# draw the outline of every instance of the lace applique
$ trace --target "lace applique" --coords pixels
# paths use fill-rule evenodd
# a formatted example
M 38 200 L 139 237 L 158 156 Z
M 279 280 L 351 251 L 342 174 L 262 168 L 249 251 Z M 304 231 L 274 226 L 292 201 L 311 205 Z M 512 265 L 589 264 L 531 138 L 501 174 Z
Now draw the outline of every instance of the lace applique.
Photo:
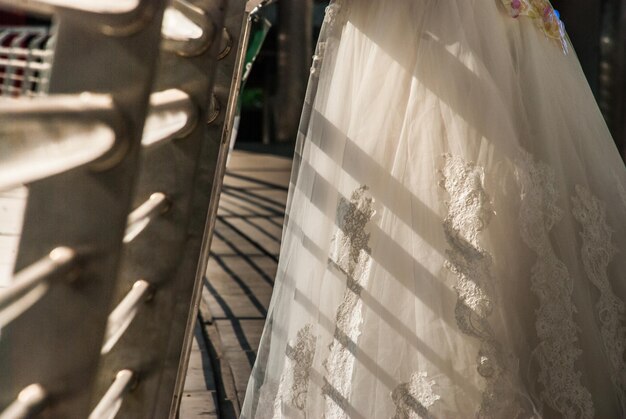
M 612 379 L 621 390 L 623 404 L 626 400 L 626 384 L 624 376 L 626 365 L 624 358 L 626 347 L 626 311 L 624 303 L 613 293 L 607 272 L 608 265 L 617 251 L 611 242 L 612 231 L 608 226 L 606 220 L 606 209 L 604 203 L 600 202 L 587 188 L 577 185 L 575 189 L 577 195 L 572 197 L 574 218 L 582 225 L 581 236 L 583 240 L 582 249 L 582 262 L 586 273 L 590 280 L 600 292 L 597 308 L 601 325 L 601 334 L 606 352 L 612 367 Z
M 326 7 L 325 11 L 323 30 L 329 33 L 335 29 L 339 25 L 344 24 L 345 16 L 349 7 L 349 4 L 350 0 L 336 0 L 332 1 L 330 5 Z
M 484 318 L 490 314 L 493 308 L 486 288 L 490 286 L 488 281 L 490 275 L 491 257 L 485 250 L 480 247 L 478 235 L 489 222 L 493 213 L 490 200 L 482 187 L 484 175 L 481 168 L 466 163 L 461 159 L 446 154 L 443 172 L 443 180 L 442 185 L 451 198 L 447 203 L 448 215 L 444 221 L 444 232 L 451 249 L 445 251 L 447 255 L 446 267 L 456 274 L 459 278 L 455 288 L 459 296 L 459 301 L 479 317 Z M 464 324 L 468 319 L 462 316 L 459 320 Z M 471 322 L 461 328 L 471 328 Z
M 337 3 L 338 2 L 334 2 L 325 8 L 325 14 L 323 22 L 330 30 L 334 24 L 337 20 L 339 14 L 341 10 L 341 4 Z
M 560 14 L 552 6 L 548 0 L 501 0 L 504 5 L 512 17 L 516 18 L 520 16 L 526 16 L 532 19 L 540 30 L 541 29 L 545 36 L 559 43 L 564 53 L 568 54 L 568 48 L 566 32 L 563 23 L 560 19 Z
M 330 346 L 330 353 L 324 364 L 327 371 L 323 390 L 326 401 L 326 417 L 336 419 L 347 417 L 343 404 L 349 396 L 355 360 L 354 351 L 361 332 L 362 310 L 361 290 L 367 285 L 371 267 L 371 250 L 368 243 L 370 235 L 365 229 L 374 215 L 373 200 L 369 195 L 367 186 L 362 186 L 353 192 L 350 201 L 342 198 L 338 207 L 336 220 L 339 230 L 333 239 L 329 263 L 346 275 L 347 288 L 342 301 L 337 309 L 334 339 Z
M 318 74 L 325 56 L 329 38 L 333 38 L 332 33 L 337 25 L 342 23 L 346 8 L 336 1 L 325 8 L 324 23 L 319 36 L 319 41 L 316 46 L 315 53 L 312 58 L 312 64 L 309 72 L 313 75 Z M 346 0 L 341 1 L 343 4 Z
M 548 405 L 568 418 L 591 418 L 595 415 L 590 392 L 580 383 L 581 372 L 577 371 L 575 363 L 582 351 L 577 347 L 577 328 L 573 319 L 575 308 L 572 301 L 572 282 L 566 266 L 556 255 L 550 241 L 549 233 L 562 215 L 561 209 L 557 207 L 558 193 L 555 184 L 554 173 L 547 165 L 535 161 L 529 153 L 523 152 L 516 175 L 521 187 L 520 224 L 522 240 L 537 254 L 537 260 L 531 271 L 531 288 L 539 300 L 539 306 L 536 312 L 536 330 L 540 343 L 533 353 L 538 362 L 540 370 L 538 380 L 543 385 L 542 398 Z
M 282 418 L 283 403 L 301 411 L 304 411 L 306 406 L 308 388 L 310 373 L 315 353 L 315 348 L 317 339 L 311 331 L 312 325 L 308 324 L 298 331 L 295 342 L 291 342 L 287 347 L 285 365 L 274 402 L 272 417 L 275 419 Z
M 465 333 L 480 339 L 481 344 L 477 362 L 477 372 L 487 380 L 478 417 L 515 417 L 522 409 L 512 387 L 515 379 L 517 361 L 512 355 L 505 352 L 495 338 L 487 319 L 493 309 L 491 268 L 492 264 L 492 256 L 480 246 L 479 233 L 487 226 L 493 214 L 490 199 L 483 187 L 484 179 L 483 169 L 446 153 L 442 175 L 443 179 L 441 185 L 449 195 L 450 199 L 447 203 L 448 214 L 444 221 L 444 232 L 450 248 L 446 250 L 447 260 L 444 265 L 457 276 L 457 282 L 455 286 L 458 296 L 455 312 L 458 327 Z
M 325 54 L 326 44 L 327 41 L 321 41 L 317 44 L 315 53 L 312 58 L 312 64 L 310 69 L 310 73 L 314 75 L 318 74 Z
M 391 398 L 396 406 L 396 411 L 392 419 L 431 419 L 428 409 L 441 397 L 435 393 L 433 389 L 435 382 L 428 379 L 426 372 L 417 372 L 412 374 L 409 382 L 400 384 L 395 388 L 391 394 Z

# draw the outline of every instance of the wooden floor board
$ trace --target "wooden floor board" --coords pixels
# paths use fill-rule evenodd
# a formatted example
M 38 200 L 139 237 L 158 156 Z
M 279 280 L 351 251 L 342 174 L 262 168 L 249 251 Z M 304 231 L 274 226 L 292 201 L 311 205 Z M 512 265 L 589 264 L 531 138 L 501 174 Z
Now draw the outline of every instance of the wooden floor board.
M 181 418 L 205 417 L 222 419 L 237 416 L 244 397 L 247 384 L 256 355 L 272 291 L 272 287 L 277 268 L 285 205 L 291 170 L 291 159 L 266 153 L 235 151 L 231 158 L 225 179 L 204 287 L 202 293 L 200 322 L 204 332 L 198 335 L 206 340 L 203 345 L 208 349 L 203 352 L 200 345 L 194 346 L 188 374 L 189 386 L 185 391 L 181 408 Z M 211 374 L 210 379 L 202 380 L 198 373 Z M 202 364 L 204 354 L 210 358 L 210 362 Z M 203 417 L 194 412 L 205 412 Z M 204 390 L 205 398 L 200 397 Z

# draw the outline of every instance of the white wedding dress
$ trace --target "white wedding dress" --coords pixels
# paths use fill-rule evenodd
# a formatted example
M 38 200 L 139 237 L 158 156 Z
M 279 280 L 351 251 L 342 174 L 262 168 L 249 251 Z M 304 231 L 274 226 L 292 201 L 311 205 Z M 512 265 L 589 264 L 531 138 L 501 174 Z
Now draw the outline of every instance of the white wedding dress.
M 242 418 L 372 419 L 383 418 L 626 418 L 626 171 L 558 18 L 547 0 L 339 0 L 330 6 L 318 46 L 297 147 L 277 277 L 267 321 L 242 410 Z

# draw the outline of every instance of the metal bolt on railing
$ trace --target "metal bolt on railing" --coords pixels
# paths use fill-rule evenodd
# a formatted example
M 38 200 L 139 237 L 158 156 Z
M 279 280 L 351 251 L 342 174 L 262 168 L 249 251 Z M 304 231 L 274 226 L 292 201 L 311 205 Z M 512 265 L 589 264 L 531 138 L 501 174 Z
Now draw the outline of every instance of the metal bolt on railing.
M 169 208 L 169 202 L 165 194 L 158 192 L 152 194 L 149 199 L 137 208 L 129 215 L 126 232 L 123 240 L 125 244 L 132 242 L 150 223 L 155 216 L 166 212 Z
M 174 0 L 171 7 L 167 8 L 164 15 L 162 32 L 163 36 L 163 48 L 184 57 L 191 57 L 200 55 L 207 51 L 212 45 L 218 33 L 218 29 L 215 25 L 213 19 L 210 19 L 205 10 L 192 3 L 185 0 Z
M 222 36 L 220 46 L 220 51 L 218 54 L 217 59 L 220 60 L 224 59 L 229 54 L 233 47 L 233 38 L 227 28 L 223 28 L 222 32 Z
M 207 125 L 209 125 L 216 121 L 217 119 L 220 115 L 222 108 L 221 104 L 219 100 L 214 93 L 213 95 L 212 93 L 210 100 L 209 107 L 209 111 L 207 117 Z
M 191 40 L 196 40 L 201 38 L 203 34 L 202 28 L 194 23 L 192 20 L 180 11 L 173 7 L 168 7 L 164 13 L 162 32 L 164 37 L 165 38 L 171 41 L 176 41 L 185 42 Z
M 32 384 L 22 390 L 15 401 L 4 410 L 0 415 L 0 419 L 24 419 L 28 418 L 40 408 L 44 402 L 47 396 L 45 389 L 40 384 Z
M 135 383 L 136 377 L 135 373 L 130 370 L 126 369 L 118 372 L 113 383 L 90 415 L 88 419 L 113 419 L 117 414 L 122 404 L 124 397 L 132 388 Z
M 4 327 L 40 300 L 50 287 L 52 278 L 68 271 L 72 266 L 76 259 L 76 254 L 73 250 L 66 247 L 58 247 L 49 253 L 48 255 L 16 274 L 13 281 L 9 287 L 0 291 L 0 328 Z
M 197 121 L 197 108 L 190 98 L 188 94 L 178 89 L 170 89 L 152 94 L 150 98 L 150 107 L 144 128 L 142 140 L 142 145 L 144 148 L 154 146 L 165 142 L 174 138 L 181 138 L 188 134 L 194 128 Z
M 141 303 L 146 301 L 150 296 L 151 285 L 146 280 L 138 280 L 133 286 L 131 290 L 111 313 L 108 319 L 105 335 L 105 341 L 101 352 L 103 355 L 109 352 L 123 335 L 127 328 L 130 326 L 138 311 Z

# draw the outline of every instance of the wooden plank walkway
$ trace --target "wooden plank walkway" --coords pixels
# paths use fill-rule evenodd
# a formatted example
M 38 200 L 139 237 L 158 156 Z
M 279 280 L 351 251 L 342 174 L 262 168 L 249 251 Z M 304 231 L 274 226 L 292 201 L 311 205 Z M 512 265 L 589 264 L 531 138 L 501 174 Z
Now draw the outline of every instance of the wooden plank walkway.
M 258 345 L 271 295 L 273 282 L 277 267 L 285 205 L 291 168 L 291 159 L 268 152 L 250 152 L 235 150 L 230 161 L 224 183 L 203 292 L 195 345 L 193 350 L 180 412 L 180 418 L 234 418 L 238 417 Z

